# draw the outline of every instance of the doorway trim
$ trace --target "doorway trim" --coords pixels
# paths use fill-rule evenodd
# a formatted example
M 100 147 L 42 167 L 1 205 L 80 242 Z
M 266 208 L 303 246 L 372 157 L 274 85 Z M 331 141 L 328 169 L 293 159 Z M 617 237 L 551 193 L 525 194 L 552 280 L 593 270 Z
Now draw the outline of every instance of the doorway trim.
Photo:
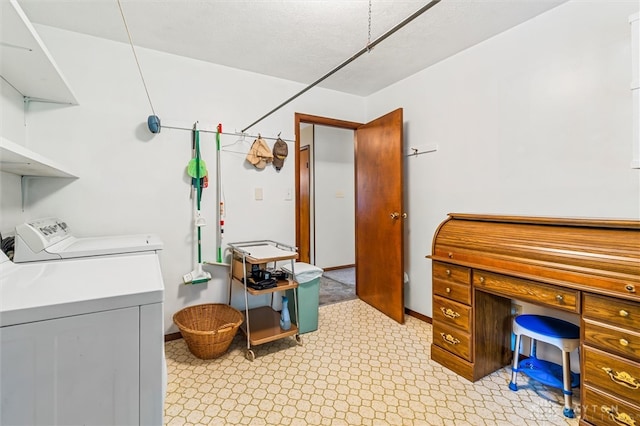
M 297 157 L 300 150 L 300 124 L 303 123 L 348 129 L 355 131 L 358 127 L 362 126 L 362 123 L 355 122 L 336 119 L 300 113 L 296 112 L 294 116 L 295 134 L 295 152 Z M 295 161 L 295 192 L 296 196 L 295 201 L 295 235 L 296 246 L 300 248 L 300 166 L 298 161 Z

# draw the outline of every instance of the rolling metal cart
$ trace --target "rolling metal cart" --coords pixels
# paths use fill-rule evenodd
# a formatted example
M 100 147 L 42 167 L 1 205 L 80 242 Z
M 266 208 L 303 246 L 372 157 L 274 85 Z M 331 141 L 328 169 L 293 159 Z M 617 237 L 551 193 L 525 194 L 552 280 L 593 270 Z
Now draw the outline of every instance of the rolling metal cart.
M 297 291 L 298 283 L 292 278 L 296 275 L 291 274 L 291 278 L 277 279 L 275 287 L 258 290 L 247 285 L 250 273 L 254 267 L 266 269 L 268 264 L 272 262 L 275 270 L 276 262 L 290 260 L 292 273 L 298 254 L 295 247 L 270 240 L 262 240 L 233 243 L 228 244 L 232 254 L 232 265 L 230 274 L 229 295 L 229 305 L 231 300 L 234 283 L 241 285 L 244 289 L 245 309 L 245 322 L 239 327 L 247 337 L 247 349 L 245 355 L 252 362 L 255 358 L 255 354 L 251 347 L 294 335 L 298 344 L 303 344 L 297 324 L 299 324 L 298 316 Z M 280 313 L 272 308 L 273 304 L 273 292 L 284 291 L 293 290 L 293 300 L 296 318 L 295 325 L 293 321 L 289 330 L 283 330 L 280 326 Z M 248 295 L 257 296 L 271 294 L 271 305 L 249 309 Z

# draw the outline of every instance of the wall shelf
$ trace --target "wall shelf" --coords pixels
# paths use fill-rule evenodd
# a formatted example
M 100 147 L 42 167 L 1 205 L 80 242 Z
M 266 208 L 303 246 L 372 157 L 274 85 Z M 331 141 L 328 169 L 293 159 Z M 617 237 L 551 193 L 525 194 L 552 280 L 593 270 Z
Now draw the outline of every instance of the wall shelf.
M 46 47 L 16 0 L 0 1 L 0 14 L 2 23 L 0 49 L 0 55 L 2 59 L 0 63 L 0 75 L 24 97 L 30 101 L 39 101 L 78 105 L 76 98 Z
M 0 137 L 0 171 L 14 174 L 22 176 L 55 177 L 76 178 L 79 177 L 61 165 L 53 161 L 22 146 L 8 140 L 4 138 Z

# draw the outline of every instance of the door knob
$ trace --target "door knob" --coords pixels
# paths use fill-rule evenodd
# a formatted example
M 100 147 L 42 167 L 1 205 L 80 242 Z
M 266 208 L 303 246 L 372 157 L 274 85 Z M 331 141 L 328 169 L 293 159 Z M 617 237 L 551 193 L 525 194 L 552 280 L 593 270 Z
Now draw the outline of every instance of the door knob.
M 395 220 L 396 220 L 400 217 L 400 213 L 396 212 L 394 212 L 390 214 L 390 217 Z

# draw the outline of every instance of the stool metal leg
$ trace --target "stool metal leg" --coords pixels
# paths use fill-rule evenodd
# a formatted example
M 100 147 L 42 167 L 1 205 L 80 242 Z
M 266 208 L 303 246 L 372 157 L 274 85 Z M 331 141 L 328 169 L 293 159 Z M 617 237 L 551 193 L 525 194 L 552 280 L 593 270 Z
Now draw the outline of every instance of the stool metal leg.
M 530 357 L 535 358 L 537 358 L 537 340 L 533 338 L 531 338 L 531 342 Z
M 517 382 L 517 377 L 519 358 L 520 348 L 522 336 L 521 334 L 517 334 L 513 353 L 512 376 L 510 384 L 509 382 L 509 388 L 513 391 L 518 391 Z
M 563 350 L 562 353 L 563 382 L 563 389 L 564 399 L 565 405 L 563 411 L 564 416 L 568 418 L 574 418 L 575 416 L 574 411 L 572 407 L 572 396 L 573 394 L 571 384 L 570 354 L 569 352 Z

